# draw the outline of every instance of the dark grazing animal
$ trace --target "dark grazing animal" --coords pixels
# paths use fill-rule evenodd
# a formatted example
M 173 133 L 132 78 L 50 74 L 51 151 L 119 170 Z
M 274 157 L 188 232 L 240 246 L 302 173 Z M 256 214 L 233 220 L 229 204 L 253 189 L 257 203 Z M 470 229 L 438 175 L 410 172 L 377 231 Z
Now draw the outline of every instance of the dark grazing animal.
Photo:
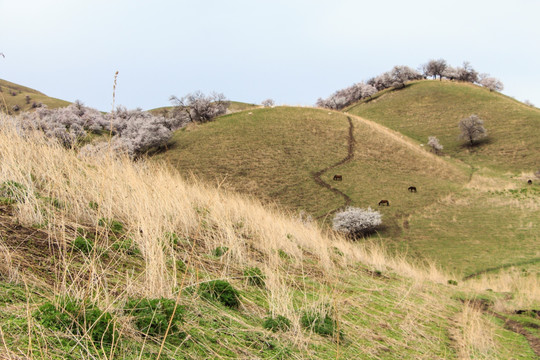
M 342 181 L 343 179 L 342 180 L 342 175 L 334 175 L 333 180 L 336 181 Z
M 379 206 L 387 204 L 385 205 L 388 206 L 389 206 L 389 201 L 387 200 L 381 200 L 378 204 Z
M 416 193 L 417 192 L 417 188 L 414 186 L 410 186 L 408 189 L 408 191 Z
M 532 185 L 532 181 L 530 178 L 527 183 L 528 185 Z

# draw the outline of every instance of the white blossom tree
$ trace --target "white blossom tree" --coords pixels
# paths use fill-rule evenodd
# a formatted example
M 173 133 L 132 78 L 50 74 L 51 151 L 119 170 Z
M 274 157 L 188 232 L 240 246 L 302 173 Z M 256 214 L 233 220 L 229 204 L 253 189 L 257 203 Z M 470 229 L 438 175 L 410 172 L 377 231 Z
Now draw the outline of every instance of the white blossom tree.
M 480 119 L 477 115 L 472 115 L 459 121 L 459 128 L 461 132 L 460 139 L 467 140 L 471 146 L 474 144 L 474 141 L 481 139 L 487 136 L 487 131 L 483 125 L 484 121 Z
M 479 84 L 487 88 L 491 91 L 501 91 L 505 88 L 504 87 L 503 83 L 499 80 L 493 77 L 489 76 L 489 74 L 482 74 L 480 77 Z
M 443 145 L 441 145 L 437 137 L 433 136 L 429 136 L 428 139 L 428 146 L 430 146 L 433 152 L 437 154 L 440 154 L 443 148 Z
M 360 236 L 368 234 L 373 231 L 382 224 L 382 215 L 377 211 L 371 209 L 370 207 L 366 209 L 351 207 L 347 207 L 346 209 L 335 214 L 333 221 L 333 229 L 337 231 L 342 232 L 352 237 Z

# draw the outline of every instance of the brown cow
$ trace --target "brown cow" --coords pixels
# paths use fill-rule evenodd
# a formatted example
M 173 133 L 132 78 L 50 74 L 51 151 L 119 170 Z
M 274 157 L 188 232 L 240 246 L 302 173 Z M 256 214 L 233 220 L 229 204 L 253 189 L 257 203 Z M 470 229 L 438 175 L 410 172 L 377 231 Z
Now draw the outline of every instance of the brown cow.
M 334 175 L 333 180 L 336 181 L 342 181 L 342 175 Z
M 389 201 L 387 200 L 382 200 L 377 204 L 380 206 L 386 204 L 386 206 L 389 206 Z

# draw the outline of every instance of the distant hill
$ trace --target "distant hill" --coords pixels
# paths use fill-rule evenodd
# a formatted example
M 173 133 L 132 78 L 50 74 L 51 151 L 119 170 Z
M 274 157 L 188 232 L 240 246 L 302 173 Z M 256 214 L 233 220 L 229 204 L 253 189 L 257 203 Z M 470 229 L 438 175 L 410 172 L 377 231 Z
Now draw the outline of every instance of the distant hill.
M 372 100 L 362 101 L 344 110 L 350 113 L 362 116 L 395 130 L 422 143 L 426 144 L 429 136 L 436 136 L 444 147 L 444 153 L 460 159 L 474 166 L 487 166 L 498 169 L 517 172 L 537 170 L 540 166 L 539 158 L 540 150 L 540 110 L 526 105 L 506 96 L 472 84 L 459 82 L 426 80 L 411 83 L 401 90 L 385 90 L 374 96 Z M 484 126 L 488 132 L 488 138 L 478 146 L 470 148 L 459 138 L 458 121 L 475 113 L 485 121 Z
M 14 114 L 21 111 L 28 111 L 32 109 L 32 105 L 34 102 L 43 104 L 50 108 L 55 108 L 68 106 L 70 102 L 50 97 L 36 90 L 1 79 L 0 80 L 0 110 L 5 111 L 6 105 L 9 113 Z M 15 111 L 13 106 L 18 106 L 19 110 Z M 27 96 L 29 97 L 27 102 Z
M 228 108 L 228 111 L 233 113 L 246 110 L 253 109 L 260 107 L 260 105 L 234 101 L 230 101 L 230 104 Z M 168 107 L 161 107 L 153 109 L 148 110 L 148 112 L 158 115 L 166 114 L 174 107 L 170 106 L 166 106 Z

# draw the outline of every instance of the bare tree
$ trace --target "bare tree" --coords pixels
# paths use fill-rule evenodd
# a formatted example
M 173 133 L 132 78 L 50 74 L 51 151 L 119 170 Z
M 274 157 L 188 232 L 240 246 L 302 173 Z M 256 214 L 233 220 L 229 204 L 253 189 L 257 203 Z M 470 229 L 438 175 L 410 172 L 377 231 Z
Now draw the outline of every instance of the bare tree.
M 210 121 L 216 117 L 225 113 L 230 103 L 222 93 L 213 93 L 208 96 L 204 95 L 200 90 L 180 98 L 171 95 L 170 100 L 175 107 L 173 113 L 177 115 L 183 114 L 187 117 L 189 121 L 202 123 Z
M 262 100 L 262 105 L 265 107 L 274 107 L 275 105 L 275 103 L 273 99 L 267 99 L 263 101 Z
M 479 84 L 487 88 L 491 91 L 501 91 L 505 88 L 504 87 L 503 83 L 499 80 L 493 77 L 490 77 L 489 74 L 482 74 L 480 77 Z
M 441 145 L 438 139 L 434 136 L 429 136 L 428 139 L 428 146 L 430 146 L 432 150 L 435 154 L 440 154 L 443 148 L 443 145 Z
M 444 59 L 440 59 L 438 60 L 431 60 L 426 64 L 423 67 L 424 71 L 424 75 L 429 76 L 433 76 L 434 80 L 438 75 L 440 79 L 441 79 L 447 67 L 447 63 Z
M 487 136 L 487 130 L 483 126 L 484 121 L 480 119 L 477 115 L 470 115 L 472 116 L 462 119 L 459 123 L 459 127 L 461 132 L 460 139 L 467 140 L 470 144 L 472 146 L 475 140 L 478 140 Z

